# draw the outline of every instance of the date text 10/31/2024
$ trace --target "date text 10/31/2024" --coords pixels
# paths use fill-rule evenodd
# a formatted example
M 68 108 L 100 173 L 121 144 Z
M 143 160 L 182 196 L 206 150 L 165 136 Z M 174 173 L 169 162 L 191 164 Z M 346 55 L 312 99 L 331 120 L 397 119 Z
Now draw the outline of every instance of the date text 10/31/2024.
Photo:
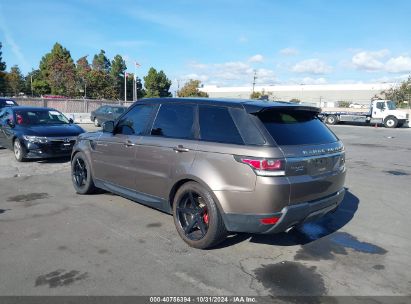
M 197 296 L 193 297 L 187 296 L 160 296 L 156 297 L 154 296 L 149 299 L 150 303 L 257 303 L 256 297 L 240 296 Z

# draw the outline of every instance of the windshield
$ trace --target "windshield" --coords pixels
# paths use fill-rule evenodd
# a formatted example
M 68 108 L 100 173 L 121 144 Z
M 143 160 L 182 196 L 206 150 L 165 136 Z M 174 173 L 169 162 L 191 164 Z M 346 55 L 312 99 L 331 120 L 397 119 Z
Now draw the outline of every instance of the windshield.
M 387 106 L 389 110 L 396 110 L 396 105 L 394 101 L 387 101 Z
M 20 110 L 15 112 L 15 120 L 18 125 L 35 125 L 56 124 L 68 124 L 69 120 L 61 113 L 55 110 Z

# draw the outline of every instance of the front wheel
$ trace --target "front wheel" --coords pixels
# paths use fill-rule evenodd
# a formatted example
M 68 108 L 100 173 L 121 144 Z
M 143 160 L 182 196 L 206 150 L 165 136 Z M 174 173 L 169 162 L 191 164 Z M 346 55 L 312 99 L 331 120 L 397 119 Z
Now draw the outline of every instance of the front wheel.
M 389 116 L 384 119 L 384 126 L 387 128 L 396 128 L 398 124 L 398 121 L 396 117 L 392 116 Z
M 205 249 L 216 245 L 225 239 L 227 232 L 219 210 L 210 193 L 199 184 L 194 182 L 188 182 L 181 187 L 176 193 L 173 204 L 173 215 L 176 228 L 180 236 L 186 243 L 192 247 L 200 249 Z
M 17 161 L 22 162 L 25 160 L 27 152 L 26 152 L 25 148 L 18 138 L 17 137 L 14 141 L 13 146 L 13 150 L 15 157 Z
M 75 189 L 78 194 L 89 194 L 95 192 L 96 190 L 91 173 L 91 169 L 89 164 L 85 156 L 82 152 L 78 152 L 73 158 L 71 164 L 71 172 L 73 185 Z

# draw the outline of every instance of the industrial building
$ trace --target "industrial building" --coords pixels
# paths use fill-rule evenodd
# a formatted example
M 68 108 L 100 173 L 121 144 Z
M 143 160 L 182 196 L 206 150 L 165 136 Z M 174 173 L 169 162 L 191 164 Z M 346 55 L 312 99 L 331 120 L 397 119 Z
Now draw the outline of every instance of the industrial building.
M 289 101 L 296 98 L 302 102 L 322 107 L 332 107 L 337 106 L 339 101 L 368 105 L 373 97 L 380 94 L 383 91 L 391 88 L 396 84 L 392 83 L 369 83 L 365 84 L 332 84 L 310 85 L 281 85 L 259 86 L 255 86 L 254 91 L 261 92 L 271 100 Z M 207 93 L 209 97 L 224 98 L 250 98 L 253 89 L 252 86 L 236 87 L 223 87 L 208 85 L 199 89 Z

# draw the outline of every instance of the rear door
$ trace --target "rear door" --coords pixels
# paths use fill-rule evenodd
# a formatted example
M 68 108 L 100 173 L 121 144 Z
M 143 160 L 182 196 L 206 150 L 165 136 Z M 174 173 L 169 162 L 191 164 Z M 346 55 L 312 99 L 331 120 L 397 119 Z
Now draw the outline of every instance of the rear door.
M 160 198 L 167 199 L 174 177 L 184 175 L 190 168 L 194 160 L 198 143 L 194 139 L 195 131 L 194 118 L 196 107 L 194 104 L 187 104 L 167 103 L 161 105 L 148 136 L 143 137 L 136 156 L 136 186 L 139 192 L 155 196 Z
M 294 204 L 318 199 L 333 194 L 338 191 L 344 186 L 345 172 L 345 163 L 344 149 L 342 144 L 338 139 L 317 117 L 315 112 L 300 110 L 277 109 L 273 108 L 274 109 L 265 111 L 256 114 L 259 118 L 276 143 L 282 150 L 286 159 L 286 175 L 290 183 L 290 204 Z

